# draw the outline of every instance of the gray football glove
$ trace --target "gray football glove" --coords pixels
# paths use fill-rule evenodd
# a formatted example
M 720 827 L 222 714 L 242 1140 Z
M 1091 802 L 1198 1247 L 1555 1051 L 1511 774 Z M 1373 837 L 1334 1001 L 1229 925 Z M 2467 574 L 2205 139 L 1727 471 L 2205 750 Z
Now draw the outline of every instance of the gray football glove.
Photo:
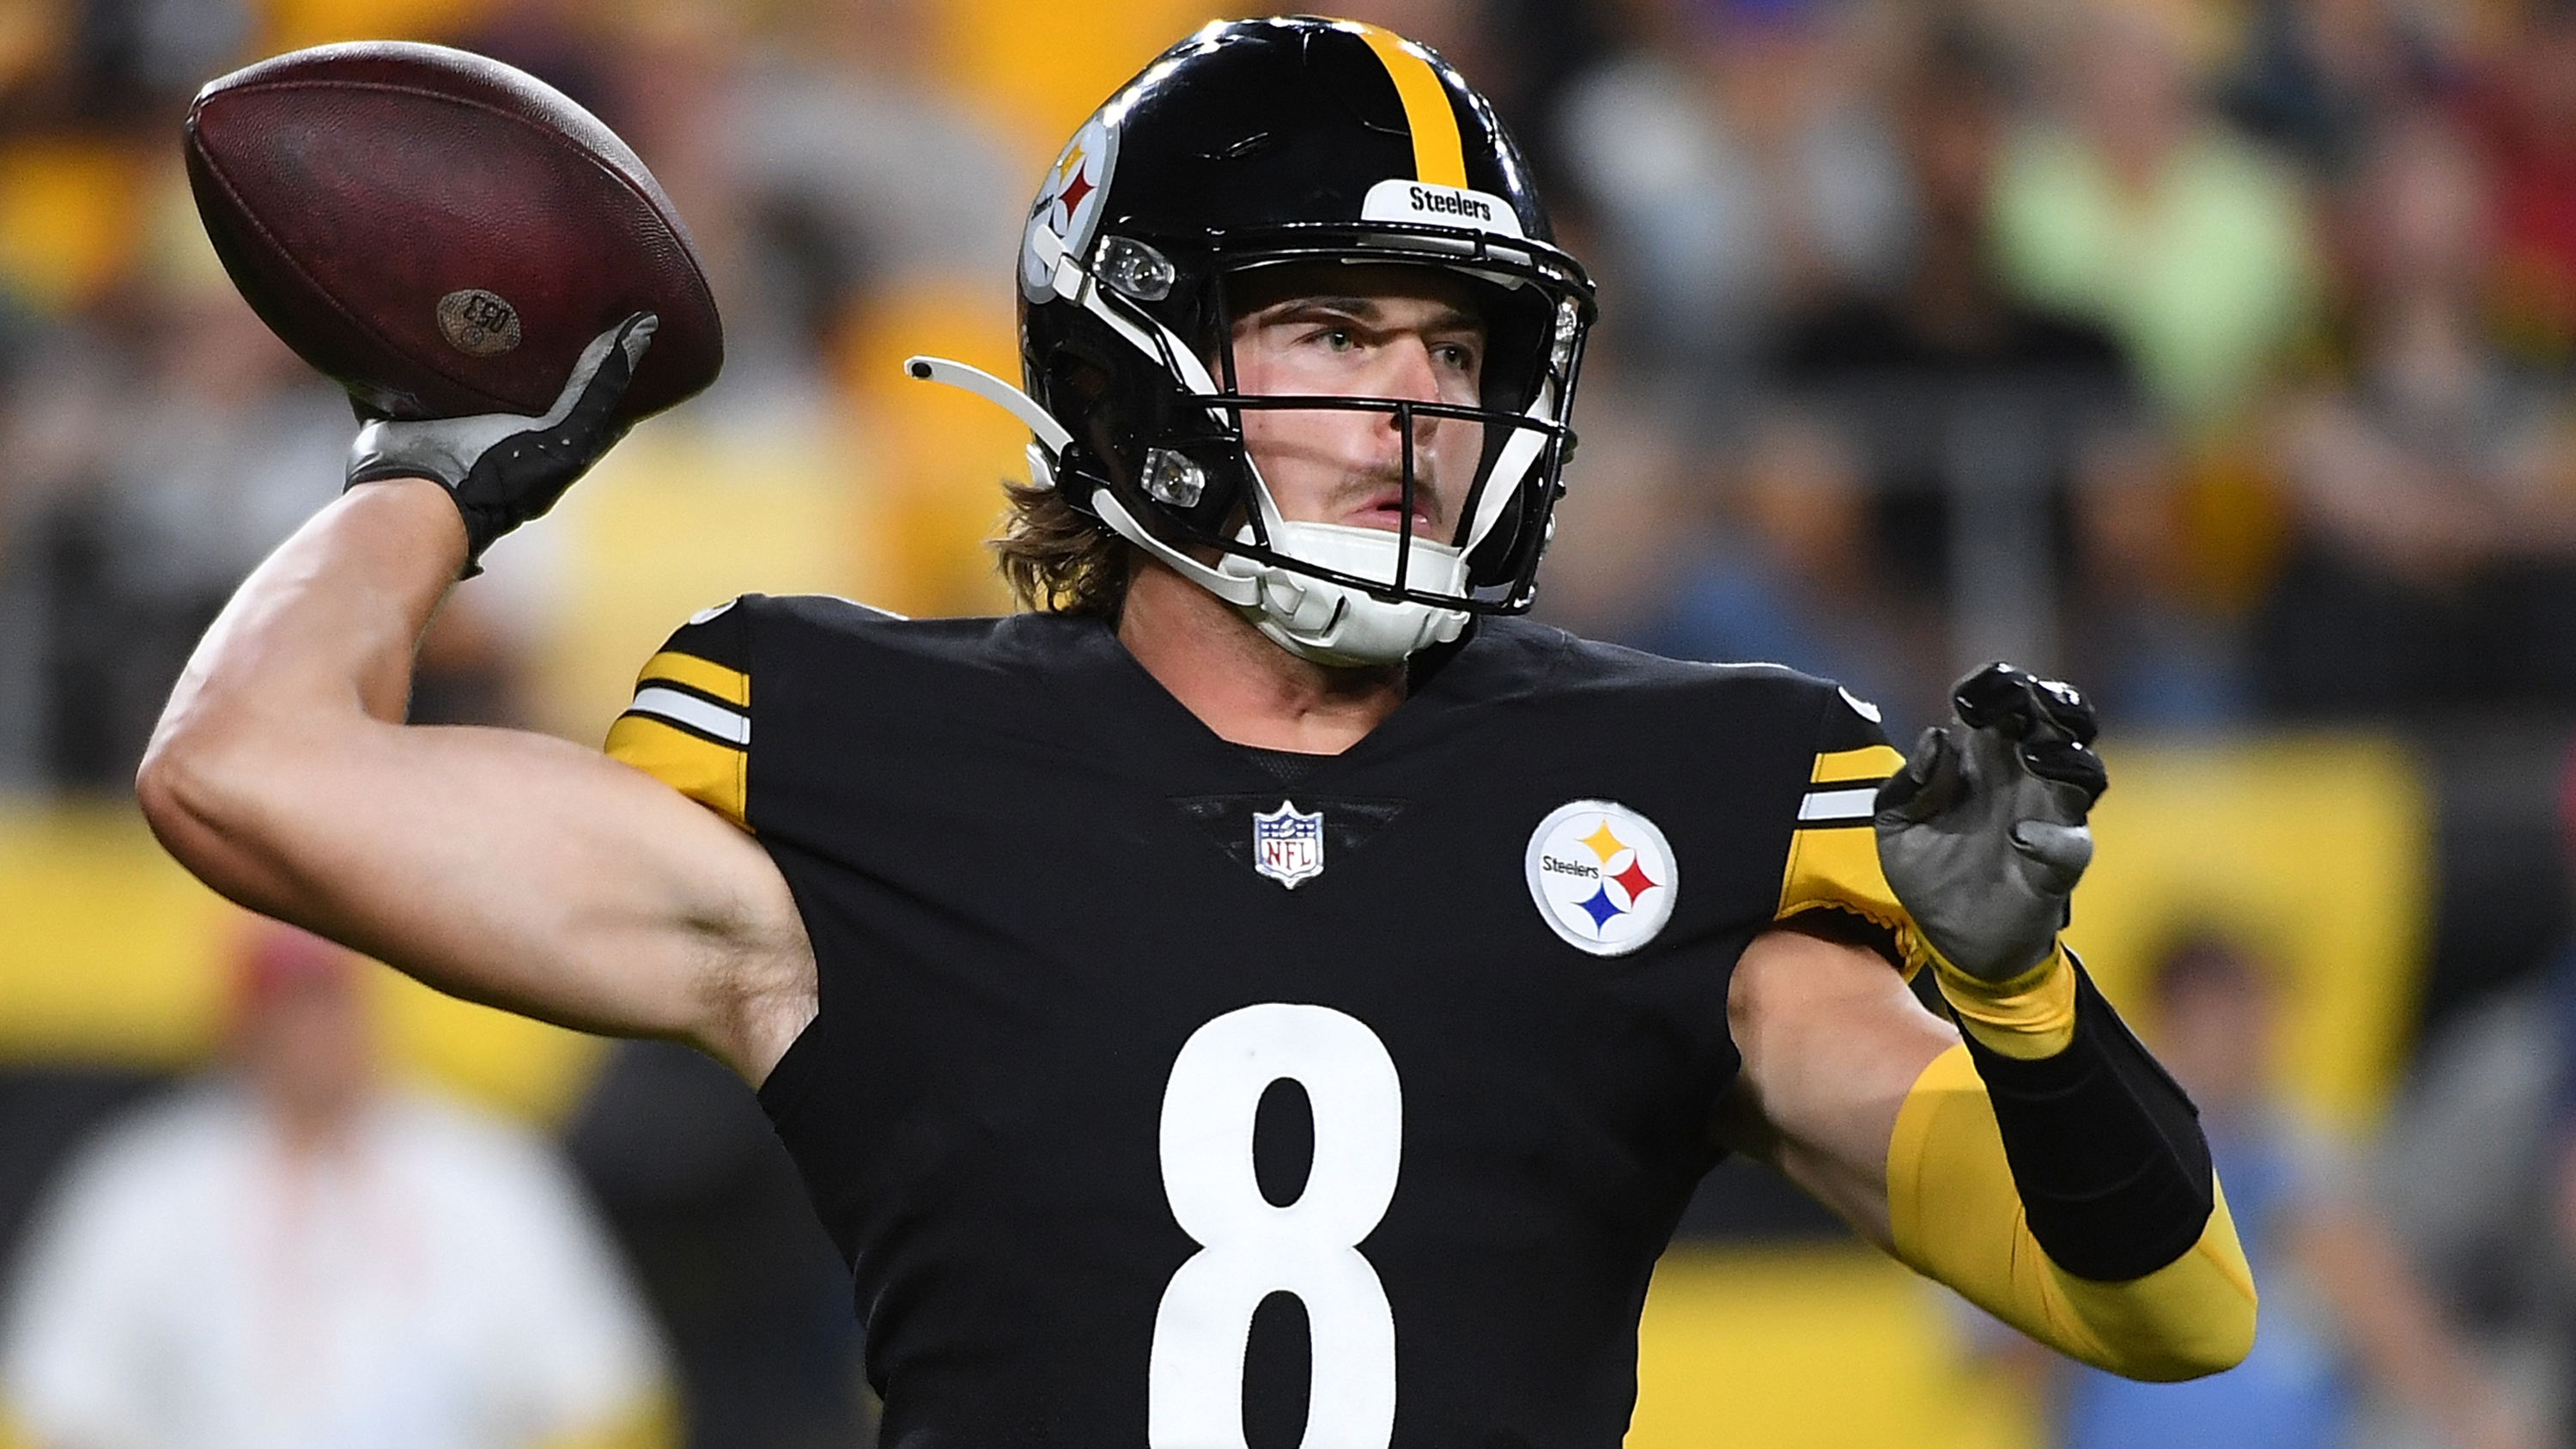
M 1987 981 L 2006 981 L 2046 959 L 2067 916 L 2068 897 L 2092 857 L 2087 812 L 2108 784 L 2103 766 L 2089 746 L 2097 731 L 2094 710 L 2074 688 L 1998 662 L 1961 681 L 1952 698 L 1959 724 L 1925 729 L 1905 765 L 1877 792 L 1874 821 L 1881 867 L 1889 884 L 1934 949 L 1958 970 Z
M 469 542 L 464 577 L 479 572 L 479 557 L 493 541 L 517 526 L 544 514 L 630 427 L 614 413 L 659 323 L 655 314 L 639 311 L 596 337 L 581 354 L 554 405 L 542 416 L 498 414 L 413 421 L 367 420 L 352 444 L 345 486 L 403 477 L 428 477 L 448 488 L 464 521 Z

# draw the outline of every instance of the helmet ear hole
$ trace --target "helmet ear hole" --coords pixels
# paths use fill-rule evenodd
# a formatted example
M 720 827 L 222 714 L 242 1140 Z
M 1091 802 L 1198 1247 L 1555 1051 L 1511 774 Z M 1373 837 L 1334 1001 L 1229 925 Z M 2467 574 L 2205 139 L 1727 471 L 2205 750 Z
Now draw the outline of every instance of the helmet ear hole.
M 1108 400 L 1111 383 L 1110 371 L 1099 362 L 1068 348 L 1051 360 L 1051 380 L 1055 395 L 1074 407 L 1088 413 Z
M 1084 336 L 1067 338 L 1045 358 L 1044 393 L 1048 406 L 1078 439 L 1084 440 L 1112 478 L 1127 478 L 1135 472 L 1143 444 L 1135 434 L 1136 410 L 1120 397 L 1121 375 Z

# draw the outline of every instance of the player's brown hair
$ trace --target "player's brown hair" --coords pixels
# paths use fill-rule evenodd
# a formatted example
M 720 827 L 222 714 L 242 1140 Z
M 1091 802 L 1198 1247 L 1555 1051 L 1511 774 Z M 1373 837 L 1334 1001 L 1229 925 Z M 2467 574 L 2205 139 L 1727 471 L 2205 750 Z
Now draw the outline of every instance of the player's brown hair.
M 1005 480 L 1008 511 L 1001 533 L 989 543 L 1001 574 L 1018 602 L 1033 609 L 1116 619 L 1121 610 L 1134 563 L 1132 546 L 1094 517 L 1071 506 L 1056 490 Z

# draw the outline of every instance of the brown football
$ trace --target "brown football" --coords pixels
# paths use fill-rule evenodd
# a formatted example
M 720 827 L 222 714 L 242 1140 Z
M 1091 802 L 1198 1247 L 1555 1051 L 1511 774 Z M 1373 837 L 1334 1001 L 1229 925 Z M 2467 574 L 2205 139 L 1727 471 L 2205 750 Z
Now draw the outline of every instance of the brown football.
M 382 412 L 399 418 L 545 412 L 588 341 L 635 310 L 657 312 L 661 325 L 620 409 L 631 420 L 666 408 L 709 385 L 723 362 L 720 319 L 687 230 L 643 162 L 607 126 L 561 93 L 514 68 L 469 52 L 410 42 L 351 42 L 278 55 L 211 82 L 196 97 L 185 124 L 185 158 L 198 210 L 220 260 L 253 309 L 300 357 Z

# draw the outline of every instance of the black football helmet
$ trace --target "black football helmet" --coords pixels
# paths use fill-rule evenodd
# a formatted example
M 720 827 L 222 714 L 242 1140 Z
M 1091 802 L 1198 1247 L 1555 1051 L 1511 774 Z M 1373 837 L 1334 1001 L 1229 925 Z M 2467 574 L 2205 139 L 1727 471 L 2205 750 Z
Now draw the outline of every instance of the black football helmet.
M 1566 424 L 1595 297 L 1584 268 L 1557 247 L 1523 160 L 1489 103 L 1433 52 L 1372 25 L 1300 16 L 1212 24 L 1159 57 L 1088 119 L 1045 176 L 1025 227 L 1019 272 L 1025 394 L 959 365 L 916 358 L 913 374 L 969 387 L 1009 407 L 1033 428 L 1032 478 L 1241 609 L 1285 648 L 1329 664 L 1387 663 L 1460 632 L 1468 613 L 1527 609 L 1573 436 Z M 1355 396 L 1245 396 L 1236 389 L 1228 294 L 1258 267 L 1332 261 L 1415 265 L 1458 278 L 1475 297 L 1487 334 L 1479 406 Z M 1244 447 L 1243 412 L 1278 408 L 1387 412 L 1403 437 L 1404 527 L 1384 530 L 1284 521 Z M 1482 460 L 1449 538 L 1414 537 L 1415 418 L 1463 418 L 1483 425 Z

